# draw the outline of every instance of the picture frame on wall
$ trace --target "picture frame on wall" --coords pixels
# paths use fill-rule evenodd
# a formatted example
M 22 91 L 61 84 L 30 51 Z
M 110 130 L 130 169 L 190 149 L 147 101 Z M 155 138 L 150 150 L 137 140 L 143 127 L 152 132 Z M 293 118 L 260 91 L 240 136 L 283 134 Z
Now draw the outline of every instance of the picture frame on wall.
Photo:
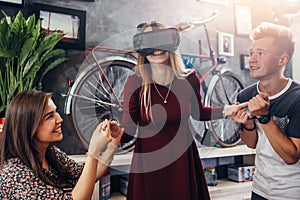
M 25 5 L 25 0 L 0 0 L 0 5 L 9 6 L 24 7 Z
M 218 43 L 219 55 L 230 56 L 234 56 L 234 39 L 233 34 L 226 33 L 222 32 L 219 32 L 218 37 Z
M 249 57 L 251 57 L 247 54 L 240 54 L 240 64 L 241 70 L 250 70 L 249 63 Z
M 46 19 L 41 21 L 41 31 L 43 31 L 47 34 L 56 30 L 66 35 L 57 43 L 56 47 L 65 49 L 69 49 L 84 50 L 86 42 L 86 10 L 81 10 L 70 8 L 51 5 L 40 3 L 35 3 L 31 5 L 31 13 L 36 15 L 38 18 Z
M 235 20 L 236 34 L 238 35 L 242 35 L 246 36 L 249 35 L 252 30 L 252 20 L 251 11 L 251 7 L 247 6 L 237 5 L 235 5 Z

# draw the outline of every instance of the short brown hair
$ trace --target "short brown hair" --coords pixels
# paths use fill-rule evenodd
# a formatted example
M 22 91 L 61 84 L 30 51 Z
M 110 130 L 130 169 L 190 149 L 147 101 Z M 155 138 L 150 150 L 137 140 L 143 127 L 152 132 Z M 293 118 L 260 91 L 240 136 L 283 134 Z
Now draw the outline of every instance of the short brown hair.
M 256 40 L 265 37 L 272 37 L 276 40 L 276 44 L 280 47 L 287 51 L 290 58 L 293 55 L 295 46 L 295 37 L 293 31 L 288 27 L 281 25 L 275 24 L 268 22 L 263 22 L 257 26 L 252 32 L 250 35 L 250 39 L 252 40 Z

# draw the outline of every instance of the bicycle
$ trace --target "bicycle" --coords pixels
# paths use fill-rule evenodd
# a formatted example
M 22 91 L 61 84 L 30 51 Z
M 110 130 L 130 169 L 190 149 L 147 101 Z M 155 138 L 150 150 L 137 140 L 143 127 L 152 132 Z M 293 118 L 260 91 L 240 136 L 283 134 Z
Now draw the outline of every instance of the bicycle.
M 93 48 L 88 48 L 86 52 L 91 52 L 93 63 L 86 57 L 89 64 L 76 78 L 66 97 L 65 106 L 65 114 L 69 115 L 70 119 L 70 123 L 83 145 L 87 147 L 92 133 L 96 125 L 102 120 L 106 118 L 114 118 L 120 121 L 122 116 L 123 91 L 125 83 L 129 75 L 133 74 L 137 57 L 135 51 L 131 50 L 114 49 L 102 46 L 97 46 Z M 212 48 L 207 27 L 207 23 L 215 19 L 217 14 L 213 12 L 213 15 L 203 20 L 178 26 L 177 29 L 182 33 L 203 25 L 209 50 L 209 55 L 195 54 L 183 54 L 181 55 L 186 66 L 195 68 L 201 79 L 201 91 L 205 106 L 222 106 L 226 104 L 231 105 L 236 98 L 238 92 L 244 88 L 244 85 L 240 78 L 228 68 L 222 68 L 221 65 L 225 63 L 225 59 L 216 58 L 214 50 Z M 238 132 L 238 125 L 230 119 L 225 119 L 213 120 L 205 122 L 205 131 L 201 141 L 201 145 L 208 131 L 210 131 L 217 144 L 226 147 L 234 146 L 240 142 L 240 136 Z M 211 61 L 211 68 L 202 76 L 200 70 L 201 66 L 193 66 L 196 59 Z M 128 143 L 120 145 L 117 152 L 130 151 L 134 146 L 135 139 Z M 199 132 L 198 127 L 204 122 L 199 122 L 191 119 L 190 124 L 194 131 Z M 106 56 L 100 60 L 95 56 L 95 52 L 107 52 L 115 55 L 110 56 Z M 212 76 L 209 82 L 206 84 L 207 78 L 210 74 Z

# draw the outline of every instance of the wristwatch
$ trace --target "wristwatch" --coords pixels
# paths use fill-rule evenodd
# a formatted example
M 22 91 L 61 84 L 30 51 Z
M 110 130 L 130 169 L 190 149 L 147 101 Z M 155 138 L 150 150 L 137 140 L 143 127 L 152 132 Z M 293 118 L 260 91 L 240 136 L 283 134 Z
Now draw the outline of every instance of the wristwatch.
M 259 123 L 263 124 L 267 124 L 271 119 L 271 116 L 269 112 L 267 115 L 261 115 L 258 119 Z

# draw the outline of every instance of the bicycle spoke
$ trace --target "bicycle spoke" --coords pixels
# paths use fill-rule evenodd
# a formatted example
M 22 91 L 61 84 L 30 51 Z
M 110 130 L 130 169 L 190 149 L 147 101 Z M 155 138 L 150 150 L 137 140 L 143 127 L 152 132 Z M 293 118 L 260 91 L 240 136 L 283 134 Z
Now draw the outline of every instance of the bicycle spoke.
M 95 75 L 97 82 L 97 84 L 93 87 L 96 89 L 96 93 L 98 92 L 101 94 L 98 96 L 101 96 L 105 98 L 109 101 L 112 102 L 111 100 L 112 100 L 111 92 L 108 91 L 104 85 L 103 79 L 101 74 L 99 73 L 101 72 L 96 72 Z M 98 88 L 99 85 L 101 89 Z
M 124 71 L 118 69 L 114 69 L 114 71 L 112 67 L 110 67 L 110 71 L 109 75 L 111 76 L 110 80 L 113 80 L 114 88 L 114 90 L 116 94 L 118 101 L 123 101 L 123 94 L 124 86 L 123 84 L 127 79 L 129 75 L 129 74 Z
M 102 101 L 99 99 L 95 99 L 87 97 L 86 96 L 73 94 L 72 96 L 80 98 L 91 101 L 92 102 L 99 105 L 106 105 L 115 107 L 118 105 L 110 103 L 109 103 Z
M 210 91 L 209 102 L 209 106 L 223 106 L 226 104 L 231 104 L 235 102 L 238 93 L 243 87 L 243 83 L 239 80 L 237 76 L 230 72 L 228 72 L 224 74 L 223 73 L 222 77 L 225 88 L 223 87 L 222 82 L 220 78 L 215 79 L 213 83 L 214 85 L 212 91 Z M 212 120 L 209 122 L 212 133 L 218 143 L 223 146 L 232 146 L 236 144 L 236 143 L 240 141 L 240 136 L 237 130 L 239 125 L 230 119 L 219 119 L 217 120 Z M 226 89 L 226 94 L 224 93 Z M 228 100 L 226 97 L 227 94 Z
M 103 91 L 97 88 L 99 87 L 96 86 L 101 86 L 101 87 L 104 91 L 105 89 L 102 85 L 100 81 L 99 80 L 97 85 L 95 85 L 89 82 L 96 92 L 94 93 L 100 93 L 101 96 L 110 102 L 111 97 L 110 99 L 107 94 L 109 94 L 107 92 L 105 93 L 101 92 Z M 88 91 L 91 93 L 91 92 L 89 89 Z
M 132 69 L 135 64 L 125 61 L 117 61 L 108 61 L 100 65 L 102 68 L 104 74 L 100 71 L 98 67 L 94 65 L 89 65 L 87 69 L 80 74 L 78 79 L 73 83 L 72 94 L 68 94 L 74 98 L 72 98 L 70 113 L 71 124 L 75 131 L 75 132 L 85 146 L 88 146 L 91 135 L 98 124 L 105 119 L 109 119 L 113 118 L 121 121 L 122 113 L 121 107 L 123 102 L 123 91 L 125 83 L 127 80 L 128 76 L 134 73 Z M 133 147 L 135 142 L 135 140 L 130 141 L 130 142 L 120 145 L 117 152 L 121 152 Z

